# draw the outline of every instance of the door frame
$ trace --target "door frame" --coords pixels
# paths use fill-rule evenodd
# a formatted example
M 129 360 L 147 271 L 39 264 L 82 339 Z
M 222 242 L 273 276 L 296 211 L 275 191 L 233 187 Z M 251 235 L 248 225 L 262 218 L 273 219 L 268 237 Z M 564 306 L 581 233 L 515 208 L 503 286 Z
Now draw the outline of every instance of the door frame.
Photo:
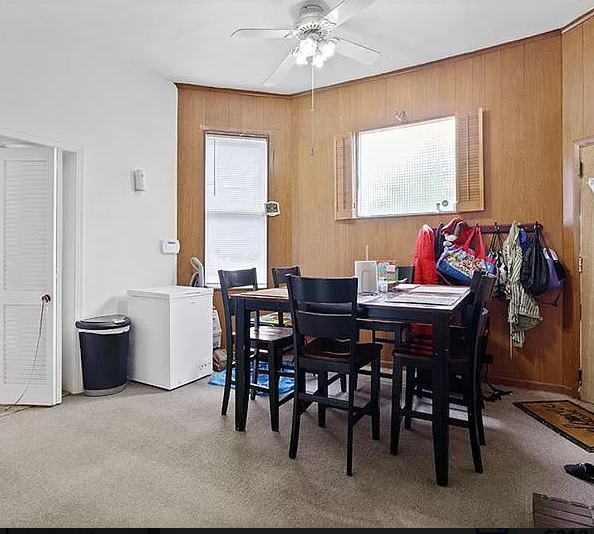
M 64 323 L 63 318 L 70 315 L 76 319 L 82 317 L 84 290 L 83 282 L 84 268 L 84 242 L 83 238 L 84 220 L 83 200 L 84 184 L 84 150 L 79 147 L 74 147 L 59 141 L 7 130 L 0 129 L 0 135 L 22 142 L 52 148 L 61 149 L 62 153 L 72 154 L 76 158 L 75 175 L 72 182 L 74 202 L 70 219 L 74 227 L 61 224 L 62 229 L 60 239 L 62 239 L 61 278 L 65 267 L 65 255 L 64 251 L 68 246 L 73 252 L 72 257 L 74 278 L 73 299 L 68 302 L 62 298 L 62 313 L 60 319 L 62 326 L 60 334 L 64 339 Z M 66 354 L 63 352 L 62 361 L 57 364 L 62 371 L 60 387 L 73 394 L 78 394 L 83 392 L 82 371 L 76 328 L 72 329 L 70 341 L 73 350 Z M 64 205 L 61 197 L 60 202 L 61 209 L 59 215 L 63 224 L 68 207 Z M 69 368 L 72 372 L 66 377 L 63 372 L 65 367 Z M 66 186 L 66 177 L 62 175 L 62 191 Z M 64 239 L 65 235 L 74 236 L 73 241 Z M 64 358 L 70 359 L 68 367 L 64 365 Z
M 582 147 L 594 144 L 594 136 L 590 136 L 573 142 L 573 153 L 572 168 L 571 172 L 572 198 L 573 215 L 572 219 L 574 232 L 573 239 L 573 256 L 571 264 L 577 282 L 570 285 L 572 297 L 572 303 L 569 307 L 572 311 L 571 316 L 577 319 L 577 327 L 573 327 L 573 342 L 568 345 L 577 348 L 577 369 L 579 373 L 582 368 L 581 303 L 581 274 L 578 267 L 579 257 L 581 254 L 581 190 L 580 163 L 581 159 L 580 155 Z M 581 395 L 582 387 L 581 380 L 576 374 L 576 386 L 575 388 L 576 398 L 581 399 Z

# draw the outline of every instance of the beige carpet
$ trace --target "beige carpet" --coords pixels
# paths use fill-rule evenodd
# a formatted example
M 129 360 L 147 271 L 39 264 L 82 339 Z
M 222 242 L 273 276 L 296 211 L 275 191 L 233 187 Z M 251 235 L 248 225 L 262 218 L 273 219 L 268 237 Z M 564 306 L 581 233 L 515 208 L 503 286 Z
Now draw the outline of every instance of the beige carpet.
M 227 417 L 220 416 L 221 387 L 209 386 L 205 379 L 170 392 L 132 382 L 124 392 L 104 397 L 67 396 L 58 407 L 15 410 L 0 417 L 0 527 L 482 527 L 532 527 L 532 494 L 536 492 L 585 503 L 594 503 L 594 487 L 563 472 L 563 464 L 594 460 L 590 455 L 512 405 L 513 401 L 555 398 L 559 396 L 521 390 L 486 407 L 486 445 L 483 449 L 485 472 L 477 475 L 473 470 L 466 430 L 452 428 L 450 486 L 446 488 L 435 485 L 430 425 L 414 421 L 413 431 L 403 431 L 399 456 L 389 455 L 389 381 L 382 384 L 382 437 L 378 443 L 370 439 L 370 424 L 363 419 L 355 430 L 354 477 L 345 476 L 345 414 L 329 411 L 327 429 L 317 427 L 314 408 L 303 421 L 297 460 L 288 459 L 291 403 L 281 406 L 281 432 L 270 432 L 266 397 L 250 402 L 246 433 L 234 431 L 233 404 Z

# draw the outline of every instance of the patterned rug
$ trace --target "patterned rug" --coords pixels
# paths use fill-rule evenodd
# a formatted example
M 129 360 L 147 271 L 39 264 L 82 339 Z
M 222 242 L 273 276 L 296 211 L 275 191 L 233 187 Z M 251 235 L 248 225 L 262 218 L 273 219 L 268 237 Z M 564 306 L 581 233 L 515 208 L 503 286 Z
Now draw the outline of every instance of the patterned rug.
M 538 401 L 516 402 L 513 404 L 522 410 L 573 443 L 579 446 L 589 452 L 594 452 L 594 413 L 569 400 L 561 400 L 559 401 Z
M 279 380 L 279 394 L 283 395 L 293 390 L 294 388 L 294 379 L 291 377 L 282 376 Z M 221 387 L 224 387 L 226 370 L 223 370 L 212 374 L 209 379 L 208 384 Z M 258 383 L 264 386 L 268 386 L 268 381 L 267 366 L 266 362 L 261 362 L 259 368 L 261 372 L 258 375 Z M 282 366 L 287 370 L 292 368 L 292 365 L 287 362 Z M 267 396 L 267 392 L 258 391 L 256 395 L 263 396 Z M 235 368 L 232 371 L 232 379 L 235 380 Z M 235 388 L 234 382 L 231 389 Z

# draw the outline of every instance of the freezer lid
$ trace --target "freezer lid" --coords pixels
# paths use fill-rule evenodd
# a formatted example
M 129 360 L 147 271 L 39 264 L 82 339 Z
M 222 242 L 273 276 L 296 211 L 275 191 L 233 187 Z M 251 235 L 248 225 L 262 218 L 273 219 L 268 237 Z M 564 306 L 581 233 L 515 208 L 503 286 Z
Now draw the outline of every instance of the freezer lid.
M 128 289 L 126 294 L 130 297 L 137 297 L 158 299 L 167 300 L 173 300 L 189 298 L 194 298 L 202 296 L 212 298 L 213 292 L 212 288 L 186 286 L 178 285 L 173 285 L 171 286 L 162 286 L 149 288 L 133 289 Z

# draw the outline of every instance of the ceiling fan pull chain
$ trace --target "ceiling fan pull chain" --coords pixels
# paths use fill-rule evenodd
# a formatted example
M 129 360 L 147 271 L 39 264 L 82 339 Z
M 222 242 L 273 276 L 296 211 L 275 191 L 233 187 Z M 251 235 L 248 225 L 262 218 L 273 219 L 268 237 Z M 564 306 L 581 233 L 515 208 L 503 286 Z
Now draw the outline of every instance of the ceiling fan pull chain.
M 314 118 L 315 108 L 314 101 L 315 79 L 315 68 L 313 64 L 311 66 L 311 105 L 310 126 L 311 130 L 310 134 L 311 138 L 311 156 L 313 157 L 315 154 L 315 147 L 314 136 L 315 132 L 314 123 Z

